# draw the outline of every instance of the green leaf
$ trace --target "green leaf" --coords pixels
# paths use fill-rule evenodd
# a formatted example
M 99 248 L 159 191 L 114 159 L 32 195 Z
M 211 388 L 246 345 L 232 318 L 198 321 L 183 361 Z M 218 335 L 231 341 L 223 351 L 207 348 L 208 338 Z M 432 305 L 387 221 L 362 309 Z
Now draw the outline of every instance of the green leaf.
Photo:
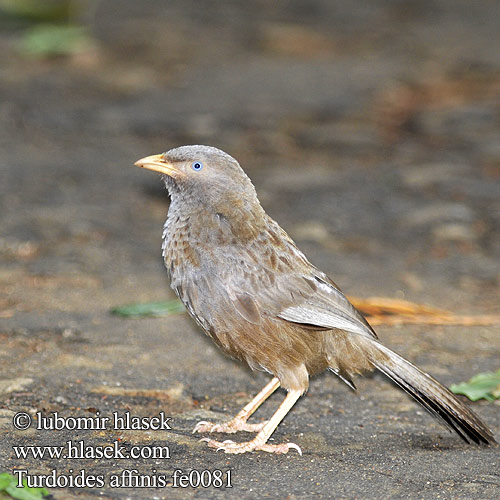
M 169 301 L 131 304 L 112 308 L 110 312 L 113 314 L 125 317 L 133 318 L 148 317 L 158 317 L 186 312 L 184 306 L 179 300 L 171 300 Z
M 0 474 L 0 491 L 4 491 L 9 484 L 15 479 L 12 475 L 6 472 Z
M 41 24 L 29 29 L 25 31 L 19 45 L 21 52 L 26 55 L 34 57 L 47 57 L 61 55 L 69 55 L 80 51 L 94 44 L 84 28 L 80 26 Z
M 18 481 L 16 477 L 9 473 L 5 472 L 0 474 L 0 499 L 7 498 L 11 498 L 17 500 L 41 500 L 45 497 L 49 496 L 49 491 L 45 488 L 32 488 L 28 487 L 25 480 L 23 480 L 23 487 L 18 489 L 17 485 Z
M 480 399 L 485 399 L 489 401 L 493 401 L 496 399 L 500 399 L 500 369 L 495 373 L 491 372 L 478 374 L 473 377 L 467 382 L 463 382 L 459 384 L 453 384 L 450 388 L 453 393 L 465 395 L 472 401 L 476 401 Z
M 81 9 L 80 3 L 70 0 L 0 0 L 0 13 L 6 15 L 35 22 L 46 21 L 57 21 L 66 20 L 78 13 Z

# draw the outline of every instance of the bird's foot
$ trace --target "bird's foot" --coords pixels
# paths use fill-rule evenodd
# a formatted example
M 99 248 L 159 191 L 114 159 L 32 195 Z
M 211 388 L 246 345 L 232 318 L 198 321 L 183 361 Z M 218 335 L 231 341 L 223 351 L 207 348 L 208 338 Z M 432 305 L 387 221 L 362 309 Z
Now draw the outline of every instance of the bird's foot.
M 227 440 L 223 442 L 216 441 L 209 438 L 203 438 L 199 441 L 207 442 L 209 447 L 217 449 L 216 451 L 222 450 L 226 453 L 231 454 L 239 454 L 254 451 L 264 451 L 269 453 L 286 454 L 291 449 L 295 449 L 302 456 L 302 452 L 299 446 L 294 443 L 268 444 L 260 439 L 256 438 L 248 442 L 236 443 L 230 440 Z
M 197 423 L 192 432 L 195 433 L 215 432 L 220 433 L 235 433 L 240 431 L 249 432 L 258 432 L 262 430 L 267 421 L 255 424 L 248 424 L 245 419 L 234 418 L 233 420 L 220 424 L 216 424 L 206 421 L 201 421 Z

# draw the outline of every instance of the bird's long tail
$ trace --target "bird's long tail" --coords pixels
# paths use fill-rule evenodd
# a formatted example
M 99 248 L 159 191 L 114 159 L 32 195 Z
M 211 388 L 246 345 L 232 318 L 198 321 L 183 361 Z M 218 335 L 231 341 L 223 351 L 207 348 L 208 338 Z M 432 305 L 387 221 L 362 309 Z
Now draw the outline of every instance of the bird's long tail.
M 467 443 L 473 442 L 479 444 L 491 444 L 496 443 L 492 433 L 476 414 L 472 411 L 445 387 L 433 378 L 402 357 L 376 341 L 371 341 L 368 351 L 368 356 L 371 364 L 391 379 L 418 402 L 435 417 L 455 432 Z

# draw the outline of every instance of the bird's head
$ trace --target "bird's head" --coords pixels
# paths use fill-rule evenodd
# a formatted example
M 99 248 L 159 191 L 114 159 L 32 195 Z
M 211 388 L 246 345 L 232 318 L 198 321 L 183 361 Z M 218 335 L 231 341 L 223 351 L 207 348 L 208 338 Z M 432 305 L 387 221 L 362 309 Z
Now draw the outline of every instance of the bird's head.
M 172 149 L 162 154 L 153 155 L 141 159 L 135 163 L 136 166 L 159 172 L 162 176 L 166 186 L 173 200 L 177 199 L 187 205 L 202 205 L 208 209 L 224 213 L 224 205 L 228 208 L 232 205 L 243 205 L 247 211 L 251 211 L 256 205 L 260 208 L 253 184 L 235 159 L 226 153 L 214 147 L 198 145 L 190 145 Z

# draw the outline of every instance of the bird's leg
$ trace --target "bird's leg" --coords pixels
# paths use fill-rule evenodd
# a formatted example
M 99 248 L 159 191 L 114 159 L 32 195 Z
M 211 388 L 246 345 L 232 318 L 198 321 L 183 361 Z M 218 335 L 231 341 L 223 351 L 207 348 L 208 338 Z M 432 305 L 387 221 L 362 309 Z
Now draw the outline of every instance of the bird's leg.
M 225 423 L 219 424 L 203 421 L 198 422 L 193 431 L 193 433 L 200 432 L 200 433 L 207 432 L 234 433 L 239 431 L 254 432 L 260 432 L 266 423 L 266 421 L 256 424 L 248 424 L 247 420 L 272 393 L 280 386 L 279 378 L 275 377 L 231 420 Z
M 272 444 L 267 444 L 268 439 L 302 394 L 302 390 L 291 390 L 286 397 L 280 406 L 271 418 L 258 433 L 253 440 L 247 442 L 237 443 L 228 440 L 223 442 L 219 442 L 208 438 L 203 438 L 202 441 L 206 441 L 209 447 L 216 448 L 217 450 L 224 450 L 225 453 L 236 454 L 259 450 L 273 453 L 286 454 L 291 448 L 295 449 L 302 455 L 300 447 L 294 443 Z

